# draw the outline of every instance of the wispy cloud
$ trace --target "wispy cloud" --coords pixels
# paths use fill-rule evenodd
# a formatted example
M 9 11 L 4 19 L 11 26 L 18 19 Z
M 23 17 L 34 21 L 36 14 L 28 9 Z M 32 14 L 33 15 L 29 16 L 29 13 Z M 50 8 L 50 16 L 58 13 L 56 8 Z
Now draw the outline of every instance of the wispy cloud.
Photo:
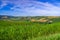
M 14 7 L 11 7 L 11 10 L 14 10 L 10 12 L 11 14 L 11 15 L 24 16 L 60 16 L 60 6 L 57 6 L 51 3 L 47 2 L 43 2 L 31 0 L 18 0 L 16 1 L 12 0 L 14 1 L 10 1 L 4 0 L 7 2 L 3 2 L 2 6 L 3 5 L 2 7 L 7 5 L 7 3 L 11 3 L 14 4 Z M 60 4 L 58 3 L 54 3 L 58 5 Z M 8 13 L 8 12 L 7 11 L 7 13 Z M 13 12 L 13 13 L 12 14 L 12 12 Z

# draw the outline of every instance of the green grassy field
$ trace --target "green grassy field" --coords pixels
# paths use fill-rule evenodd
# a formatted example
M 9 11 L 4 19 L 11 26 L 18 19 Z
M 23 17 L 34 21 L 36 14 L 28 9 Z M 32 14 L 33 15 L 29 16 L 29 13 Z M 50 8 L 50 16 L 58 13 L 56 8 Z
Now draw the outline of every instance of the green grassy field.
M 60 40 L 60 22 L 56 22 L 51 24 L 46 24 L 36 23 L 24 21 L 20 22 L 22 21 L 6 21 L 0 20 L 0 40 Z

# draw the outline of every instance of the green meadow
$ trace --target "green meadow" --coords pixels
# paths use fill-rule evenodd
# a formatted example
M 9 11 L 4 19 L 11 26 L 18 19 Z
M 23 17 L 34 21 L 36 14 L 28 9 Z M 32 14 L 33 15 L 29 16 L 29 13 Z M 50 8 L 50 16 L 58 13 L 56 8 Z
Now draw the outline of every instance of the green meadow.
M 50 24 L 46 23 L 33 22 L 27 21 L 10 21 L 4 20 L 0 20 L 0 40 L 60 40 L 60 20 L 58 19 L 55 20 L 54 18 L 54 22 Z

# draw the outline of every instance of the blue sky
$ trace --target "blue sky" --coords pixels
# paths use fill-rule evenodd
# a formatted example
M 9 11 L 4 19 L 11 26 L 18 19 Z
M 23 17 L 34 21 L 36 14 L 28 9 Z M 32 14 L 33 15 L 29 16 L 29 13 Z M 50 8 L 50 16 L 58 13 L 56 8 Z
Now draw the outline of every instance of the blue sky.
M 60 0 L 0 0 L 0 15 L 6 15 L 19 16 L 60 16 Z

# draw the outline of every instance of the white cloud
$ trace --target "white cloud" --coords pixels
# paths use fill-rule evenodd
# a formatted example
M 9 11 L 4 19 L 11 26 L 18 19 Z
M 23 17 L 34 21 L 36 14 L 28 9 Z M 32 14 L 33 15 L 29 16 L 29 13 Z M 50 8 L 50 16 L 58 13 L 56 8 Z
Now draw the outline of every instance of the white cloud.
M 60 7 L 59 7 L 47 2 L 43 3 L 43 2 L 34 1 L 26 0 L 27 1 L 23 0 L 20 0 L 11 2 L 8 3 L 12 3 L 16 5 L 12 8 L 10 8 L 15 10 L 12 12 L 18 15 L 22 15 L 23 17 L 23 15 L 30 16 L 28 15 L 33 16 L 40 16 L 38 15 L 47 16 L 58 16 L 56 15 L 60 16 Z M 21 7 L 17 9 L 16 7 Z M 57 4 L 59 5 L 58 2 Z M 4 1 L 4 3 L 5 3 L 5 2 Z M 6 3 L 7 3 L 7 2 L 6 1 Z M 15 2 L 16 2 L 16 3 L 15 4 Z M 4 5 L 3 4 L 3 6 L 4 6 Z
M 8 4 L 4 1 L 2 1 L 2 6 L 1 4 L 0 9 L 7 5 Z
M 42 15 L 42 16 L 60 16 L 60 7 L 57 6 L 54 6 L 54 5 L 47 2 L 47 3 L 43 3 L 43 2 L 32 2 L 30 4 L 33 5 L 32 7 L 28 6 L 29 4 L 28 2 L 27 5 L 25 5 L 25 8 L 23 8 L 23 10 L 21 11 L 28 13 L 25 15 L 29 14 L 33 16 L 39 16 L 39 15 Z M 24 6 L 23 7 L 24 7 Z

